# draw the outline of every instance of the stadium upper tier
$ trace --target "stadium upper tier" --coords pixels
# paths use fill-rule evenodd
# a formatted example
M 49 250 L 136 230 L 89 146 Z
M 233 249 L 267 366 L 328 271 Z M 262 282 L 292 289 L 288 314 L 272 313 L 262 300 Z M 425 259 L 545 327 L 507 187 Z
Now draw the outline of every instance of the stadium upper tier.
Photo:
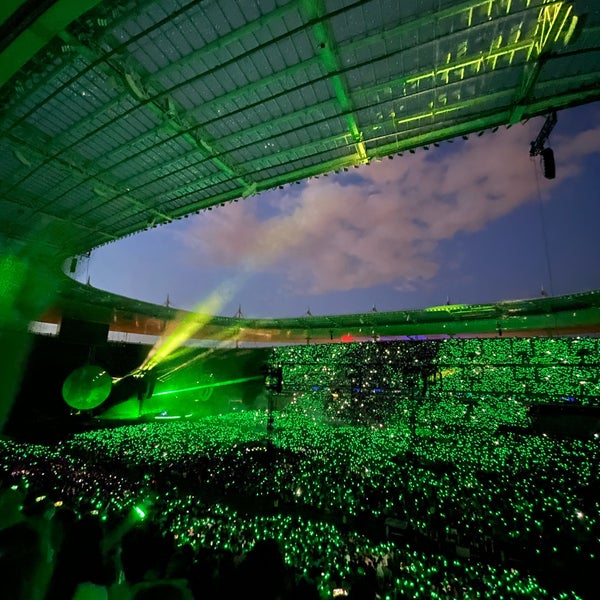
M 491 130 L 600 98 L 600 11 L 596 0 L 432 0 L 406 1 L 372 0 L 206 0 L 59 0 L 53 1 L 13 0 L 0 7 L 0 239 L 7 244 L 34 244 L 44 255 L 63 260 L 123 237 L 231 201 L 237 201 L 264 191 L 474 133 Z
M 41 319 L 46 322 L 60 324 L 63 318 L 106 324 L 111 331 L 156 336 L 168 336 L 183 324 L 188 339 L 221 341 L 226 344 L 233 342 L 254 342 L 266 345 L 377 340 L 393 338 L 461 336 L 468 337 L 587 335 L 600 335 L 600 291 L 524 300 L 514 300 L 488 304 L 460 305 L 445 305 L 420 309 L 338 315 L 313 315 L 294 318 L 279 318 L 259 319 L 219 316 L 191 312 L 131 299 L 99 290 L 64 277 L 65 283 L 52 307 Z

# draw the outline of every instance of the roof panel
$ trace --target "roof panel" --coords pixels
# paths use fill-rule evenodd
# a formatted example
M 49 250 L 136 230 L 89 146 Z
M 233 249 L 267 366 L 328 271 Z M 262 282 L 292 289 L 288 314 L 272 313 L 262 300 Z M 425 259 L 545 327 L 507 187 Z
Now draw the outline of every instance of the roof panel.
M 19 152 L 17 147 L 11 143 L 10 143 L 8 139 L 0 139 L 0 181 L 4 181 L 18 169 L 23 166 L 24 162 L 31 162 L 23 153 Z

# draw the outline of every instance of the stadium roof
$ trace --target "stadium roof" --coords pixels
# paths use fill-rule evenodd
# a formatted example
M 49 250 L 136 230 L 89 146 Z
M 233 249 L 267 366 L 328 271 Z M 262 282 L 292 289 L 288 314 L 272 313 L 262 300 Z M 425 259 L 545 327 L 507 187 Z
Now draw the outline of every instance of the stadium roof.
M 596 0 L 256 0 L 252 1 L 220 0 L 9 0 L 0 7 L 0 241 L 6 249 L 32 246 L 57 263 L 123 237 L 231 201 L 241 201 L 260 192 L 409 151 L 504 126 L 600 98 L 600 10 Z
M 191 213 L 305 179 L 476 132 L 512 124 L 527 118 L 600 98 L 600 13 L 595 0 L 556 1 L 548 0 L 309 0 L 287 1 L 92 0 L 12 1 L 3 3 L 0 42 L 0 233 L 5 239 L 44 242 L 45 252 L 64 258 Z

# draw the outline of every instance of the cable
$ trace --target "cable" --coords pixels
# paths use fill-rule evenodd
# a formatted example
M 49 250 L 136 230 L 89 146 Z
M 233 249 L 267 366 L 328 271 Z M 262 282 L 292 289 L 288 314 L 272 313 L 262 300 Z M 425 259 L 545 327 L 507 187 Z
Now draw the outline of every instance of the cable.
M 535 164 L 536 160 L 532 160 L 534 167 L 539 209 L 543 243 L 546 266 L 549 282 L 549 292 L 552 297 L 554 295 L 553 286 L 553 280 L 547 233 L 544 215 L 542 199 L 537 166 Z

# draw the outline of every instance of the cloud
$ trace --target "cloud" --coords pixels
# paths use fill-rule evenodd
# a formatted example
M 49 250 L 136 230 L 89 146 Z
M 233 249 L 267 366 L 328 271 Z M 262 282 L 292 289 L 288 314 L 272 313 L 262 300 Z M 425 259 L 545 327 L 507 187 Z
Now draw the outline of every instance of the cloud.
M 467 143 L 443 144 L 440 148 L 374 163 L 351 171 L 352 178 L 345 179 L 340 175 L 309 180 L 297 193 L 279 193 L 278 201 L 260 196 L 227 205 L 191 221 L 183 239 L 204 262 L 209 261 L 214 265 L 241 269 L 247 272 L 276 271 L 284 275 L 291 290 L 320 294 L 391 283 L 398 289 L 411 289 L 420 282 L 432 279 L 442 266 L 439 245 L 460 233 L 481 231 L 493 221 L 538 198 L 540 192 L 544 198 L 554 185 L 578 174 L 582 157 L 589 153 L 600 151 L 600 126 L 571 137 L 557 137 L 555 146 L 560 154 L 560 177 L 554 180 L 543 179 L 538 157 L 529 158 L 529 143 L 537 134 L 543 121 L 536 119 L 526 126 L 517 125 L 508 130 L 471 137 Z M 258 217 L 260 202 L 268 209 L 269 217 Z

